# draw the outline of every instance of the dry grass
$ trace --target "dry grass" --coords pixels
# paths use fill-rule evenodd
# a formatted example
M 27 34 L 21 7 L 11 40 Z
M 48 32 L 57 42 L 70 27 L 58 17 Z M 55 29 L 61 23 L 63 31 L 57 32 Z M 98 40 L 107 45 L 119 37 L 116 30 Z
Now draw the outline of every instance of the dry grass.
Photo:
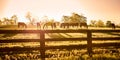
M 120 49 L 115 49 L 119 51 L 118 53 L 112 53 L 111 50 L 110 50 L 107 48 L 104 49 L 102 48 L 99 49 L 97 48 L 93 50 L 94 52 L 93 56 L 91 59 L 88 55 L 86 51 L 86 49 L 78 50 L 74 49 L 76 50 L 72 49 L 74 50 L 58 50 L 60 49 L 56 50 L 50 50 L 46 51 L 46 54 L 48 58 L 45 59 L 48 60 L 120 60 Z M 9 59 L 12 60 L 12 59 L 15 60 L 40 60 L 40 56 L 39 53 L 40 55 L 39 51 L 28 51 L 27 53 L 25 52 L 19 52 L 21 53 L 17 52 L 17 53 L 12 52 L 12 54 L 6 54 L 8 53 L 3 54 L 2 52 L 3 55 L 0 55 L 0 60 L 8 59 L 9 60 Z M 0 34 L 0 38 L 3 39 L 27 39 L 25 38 L 33 39 L 33 40 L 40 37 L 38 36 L 40 35 L 34 34 Z M 73 38 L 82 37 L 86 37 L 86 33 L 54 33 L 52 34 L 45 34 L 46 38 Z M 52 41 L 54 42 L 47 42 L 44 44 L 51 46 L 67 45 L 72 45 L 83 44 L 87 44 L 87 42 L 85 41 L 60 41 L 56 42 Z M 34 46 L 34 47 L 39 46 L 39 42 L 29 42 L 27 43 L 7 43 L 9 44 L 4 43 L 0 44 L 0 47 L 17 47 L 15 46 L 19 47 Z M 92 37 L 119 37 L 120 35 L 120 33 L 93 33 Z M 103 43 L 116 42 L 120 42 L 119 40 L 117 41 L 112 41 L 108 40 L 110 41 L 93 41 L 93 43 Z M 16 29 L 16 30 L 18 29 L 16 26 L 13 28 L 14 27 L 8 28 L 1 27 L 0 30 Z M 111 29 L 109 28 L 95 28 L 98 29 Z M 30 29 L 37 29 L 35 28 L 27 28 Z M 91 29 L 95 29 L 93 28 L 88 28 Z M 105 51 L 108 51 L 106 54 Z M 114 49 L 116 48 L 111 48 Z M 119 29 L 118 27 L 117 29 Z

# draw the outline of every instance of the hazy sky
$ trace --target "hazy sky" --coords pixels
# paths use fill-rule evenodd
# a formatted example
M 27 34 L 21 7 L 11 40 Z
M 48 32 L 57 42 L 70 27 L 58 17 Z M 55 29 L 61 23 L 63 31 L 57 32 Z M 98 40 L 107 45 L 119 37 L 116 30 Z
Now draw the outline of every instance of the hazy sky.
M 33 15 L 38 17 L 40 18 L 44 16 L 49 16 L 51 18 L 55 18 L 56 20 L 60 20 L 62 15 L 69 15 L 73 12 L 75 12 L 79 14 L 81 14 L 81 13 L 85 16 L 86 16 L 88 21 L 92 20 L 96 20 L 100 19 L 105 21 L 108 20 L 112 20 L 110 21 L 120 23 L 118 22 L 120 19 L 120 0 L 0 0 L 0 18 L 5 17 L 9 17 L 15 14 L 18 15 L 19 19 L 20 17 L 24 17 L 27 12 L 30 11 Z

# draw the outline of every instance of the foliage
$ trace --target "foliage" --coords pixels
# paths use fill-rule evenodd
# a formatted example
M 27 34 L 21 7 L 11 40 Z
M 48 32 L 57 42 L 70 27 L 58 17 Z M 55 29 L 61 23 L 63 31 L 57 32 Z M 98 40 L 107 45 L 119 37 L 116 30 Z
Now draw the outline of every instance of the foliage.
M 18 15 L 13 15 L 10 20 L 11 20 L 11 23 L 16 24 L 17 24 L 18 17 L 16 16 Z
M 0 25 L 16 25 L 17 23 L 18 18 L 17 15 L 13 15 L 13 16 L 10 17 L 12 18 L 3 17 L 0 21 Z
M 9 19 L 6 17 L 4 17 L 3 20 L 3 24 L 9 25 Z
M 25 17 L 29 20 L 30 24 L 33 25 L 34 23 L 34 19 L 32 19 L 32 15 L 31 12 L 27 12 Z
M 104 22 L 102 20 L 98 20 L 96 24 L 98 28 L 99 27 L 103 27 L 104 26 Z
M 32 17 L 30 12 L 27 12 L 25 17 L 31 22 L 32 21 L 31 17 Z
M 87 18 L 82 15 L 80 15 L 76 13 L 72 13 L 72 15 L 70 16 L 63 16 L 62 19 L 63 22 L 67 22 L 71 23 L 72 22 L 76 23 L 81 22 L 87 22 L 86 18 L 87 20 Z
M 111 22 L 112 21 L 107 21 L 106 24 L 106 26 L 110 26 Z
M 47 22 L 49 20 L 48 17 L 49 16 L 43 16 L 41 22 Z
M 68 16 L 63 16 L 62 18 L 62 22 L 66 22 L 64 23 L 69 22 L 70 17 Z
M 86 22 L 87 20 L 86 21 L 87 18 L 82 15 L 80 15 L 76 13 L 72 13 L 71 20 L 71 22 Z
M 91 26 L 96 26 L 96 22 L 98 21 L 95 20 L 91 20 L 90 23 Z

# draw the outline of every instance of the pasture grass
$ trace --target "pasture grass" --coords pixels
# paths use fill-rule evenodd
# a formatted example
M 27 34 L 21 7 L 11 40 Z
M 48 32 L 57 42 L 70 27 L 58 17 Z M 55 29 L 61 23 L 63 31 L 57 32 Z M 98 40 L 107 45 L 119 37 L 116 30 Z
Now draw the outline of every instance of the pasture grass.
M 111 53 L 110 54 L 110 50 L 105 48 L 104 49 L 100 48 L 98 49 L 100 49 L 104 52 L 98 53 L 100 54 L 96 53 L 92 54 L 92 57 L 88 57 L 90 56 L 85 52 L 87 52 L 86 49 L 79 49 L 67 50 L 63 49 L 63 50 L 56 49 L 52 50 L 51 48 L 51 50 L 47 50 L 46 53 L 46 58 L 44 59 L 49 60 L 119 60 L 120 58 L 120 52 L 119 53 Z M 14 60 L 14 59 L 18 60 L 16 59 L 21 60 L 41 60 L 39 51 L 24 51 L 20 52 L 17 52 L 13 53 L 15 52 L 8 54 L 1 55 L 0 53 L 0 58 L 1 60 L 6 59 Z M 105 49 L 108 50 L 109 52 L 105 53 L 104 54 Z M 119 52 L 120 50 L 120 48 L 119 50 L 118 48 Z M 67 54 L 69 55 L 64 55 Z M 96 48 L 95 50 L 97 50 Z M 100 52 L 99 50 L 98 52 Z
M 47 54 L 53 55 L 45 59 L 48 60 L 120 60 L 120 49 L 118 49 L 119 51 L 119 53 L 111 53 L 111 51 L 110 51 L 107 53 L 94 53 L 92 57 L 89 57 L 87 53 L 86 54 L 86 49 L 82 49 L 78 50 L 74 49 L 76 50 L 53 50 L 49 51 L 51 50 L 46 51 L 46 55 Z M 23 52 L 12 52 L 12 54 L 6 54 L 8 53 L 3 54 L 1 51 L 0 56 L 0 60 L 9 59 L 7 60 L 11 59 L 12 60 L 13 57 L 13 59 L 24 60 L 41 60 L 40 58 L 39 51 L 31 51 L 33 52 L 29 51 L 25 52 L 21 51 Z M 35 40 L 33 39 L 39 38 L 39 35 L 35 34 L 0 34 L 0 38 L 3 39 L 17 39 L 21 38 L 19 39 L 24 39 L 29 38 Z M 48 38 L 71 38 L 82 37 L 86 37 L 86 34 L 84 33 L 56 33 L 52 34 L 47 34 L 45 35 L 47 39 Z M 7 47 L 24 47 L 28 46 L 26 47 L 32 46 L 37 47 L 35 46 L 40 46 L 39 43 L 40 42 L 30 42 L 26 43 L 7 43 L 9 44 L 4 43 L 0 44 L 0 48 Z M 55 44 L 55 46 L 66 45 L 72 45 L 83 44 L 87 44 L 87 42 L 85 41 L 60 41 L 56 42 L 54 41 L 52 42 L 46 42 L 45 44 L 50 46 L 54 46 Z M 91 33 L 93 34 L 92 37 L 119 37 L 120 35 L 120 33 Z M 0 30 L 20 30 L 22 29 L 18 29 L 16 25 L 12 26 L 14 25 L 7 25 L 9 26 L 4 25 L 2 26 L 0 26 Z M 116 42 L 120 42 L 119 40 L 117 41 L 112 41 L 108 40 L 110 41 L 93 41 L 93 43 L 103 43 Z M 89 29 L 111 29 L 109 28 L 99 28 L 89 27 Z M 66 53 L 73 53 L 77 55 L 70 54 L 72 55 L 66 56 L 63 55 Z M 36 28 L 27 28 L 28 30 L 30 29 L 35 30 L 33 29 L 38 29 Z M 108 50 L 109 50 L 107 47 L 105 51 Z M 63 28 L 57 28 L 58 30 Z M 97 50 L 100 48 L 97 48 L 95 49 Z M 111 49 L 115 49 L 117 48 L 113 48 Z M 101 50 L 98 51 L 99 52 L 101 52 Z M 57 56 L 60 55 L 61 52 L 61 56 Z M 82 28 L 77 28 L 80 29 Z M 70 29 L 72 29 L 71 27 Z M 83 27 L 82 29 L 84 29 Z M 117 29 L 119 29 L 118 27 Z M 22 30 L 24 30 L 23 28 Z M 104 52 L 104 49 L 103 50 Z M 4 55 L 1 55 L 2 54 Z M 101 48 L 102 49 L 101 47 L 100 50 Z

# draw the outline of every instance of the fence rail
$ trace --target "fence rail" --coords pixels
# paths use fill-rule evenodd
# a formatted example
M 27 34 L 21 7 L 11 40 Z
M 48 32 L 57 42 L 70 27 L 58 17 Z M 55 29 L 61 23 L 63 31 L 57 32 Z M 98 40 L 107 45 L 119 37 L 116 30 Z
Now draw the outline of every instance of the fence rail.
M 120 30 L 99 30 L 85 29 L 82 29 L 78 30 L 0 30 L 0 34 L 18 34 L 23 33 L 21 34 L 29 33 L 33 33 L 41 35 L 39 37 L 39 39 L 11 39 L 7 40 L 9 39 L 2 40 L 4 39 L 0 39 L 0 43 L 11 43 L 26 42 L 39 42 L 40 44 L 40 46 L 38 47 L 22 47 L 6 48 L 0 48 L 0 52 L 4 52 L 7 51 L 5 52 L 14 51 L 18 51 L 33 50 L 40 50 L 41 55 L 41 59 L 44 60 L 45 60 L 45 50 L 50 49 L 74 49 L 87 48 L 89 55 L 91 56 L 92 51 L 92 47 L 105 47 L 114 46 L 119 47 L 120 45 L 120 43 L 104 43 L 96 44 L 91 42 L 94 40 L 120 40 L 120 35 L 117 37 L 92 37 L 92 33 L 102 33 L 100 32 L 104 33 L 115 32 L 119 33 L 120 31 Z M 86 33 L 87 36 L 86 37 L 74 38 L 45 38 L 45 34 L 46 34 L 48 33 Z M 86 40 L 87 42 L 87 44 L 81 45 L 82 44 L 76 45 L 72 45 L 66 46 L 68 45 L 54 46 L 46 46 L 45 43 L 47 41 L 79 41 L 82 40 Z

